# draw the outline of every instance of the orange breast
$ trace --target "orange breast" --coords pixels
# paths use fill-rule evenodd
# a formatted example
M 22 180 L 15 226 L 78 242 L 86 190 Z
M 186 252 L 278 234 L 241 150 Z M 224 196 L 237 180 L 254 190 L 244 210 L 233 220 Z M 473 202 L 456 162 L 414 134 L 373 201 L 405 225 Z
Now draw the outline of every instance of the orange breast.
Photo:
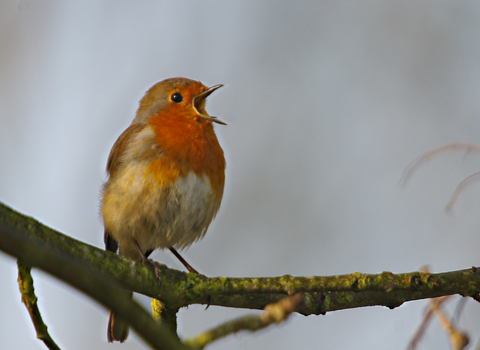
M 197 176 L 206 175 L 209 179 L 213 190 L 221 197 L 223 190 L 225 178 L 225 161 L 223 151 L 219 144 L 213 129 L 212 123 L 208 121 L 197 121 L 195 117 L 187 116 L 180 109 L 171 110 L 167 113 L 160 113 L 148 120 L 156 134 L 155 142 L 162 153 L 153 158 L 147 170 L 162 186 L 173 182 L 179 177 L 186 177 L 189 172 L 193 171 Z

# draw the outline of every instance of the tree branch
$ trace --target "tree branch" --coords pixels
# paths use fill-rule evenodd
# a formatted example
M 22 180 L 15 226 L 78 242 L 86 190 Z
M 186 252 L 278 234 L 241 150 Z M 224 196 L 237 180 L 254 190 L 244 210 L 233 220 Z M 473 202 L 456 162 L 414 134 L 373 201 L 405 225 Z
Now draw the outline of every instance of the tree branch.
M 0 249 L 14 256 L 24 259 L 28 265 L 37 266 L 61 278 L 76 287 L 80 270 L 88 269 L 89 273 L 102 283 L 86 279 L 87 287 L 79 287 L 101 303 L 121 314 L 122 305 L 127 305 L 130 299 L 124 294 L 116 300 L 110 297 L 106 298 L 105 287 L 113 294 L 117 294 L 121 287 L 158 299 L 173 310 L 192 304 L 205 304 L 239 308 L 262 309 L 267 305 L 275 302 L 286 296 L 302 292 L 305 298 L 295 311 L 305 315 L 325 313 L 331 311 L 366 306 L 382 305 L 391 308 L 396 307 L 407 301 L 457 294 L 464 296 L 471 296 L 478 300 L 480 289 L 480 271 L 474 267 L 466 270 L 434 274 L 426 272 L 366 274 L 356 273 L 334 276 L 293 277 L 289 275 L 278 277 L 254 278 L 239 278 L 219 277 L 211 278 L 170 269 L 160 269 L 162 284 L 157 280 L 151 267 L 128 259 L 81 242 L 71 238 L 43 225 L 31 218 L 20 214 L 0 203 Z M 133 316 L 123 311 L 124 316 L 140 334 L 143 326 L 132 324 Z M 54 255 L 62 256 L 62 263 L 52 267 L 51 260 Z M 107 283 L 110 279 L 118 282 Z M 42 250 L 35 248 L 42 246 Z
M 107 307 L 114 310 L 118 316 L 127 321 L 148 343 L 159 349 L 190 349 L 179 341 L 163 323 L 157 322 L 138 304 L 131 299 L 130 293 L 108 275 L 93 268 L 89 260 L 100 260 L 101 256 L 90 254 L 100 250 L 92 247 L 67 237 L 39 223 L 33 219 L 19 214 L 6 206 L 0 205 L 0 249 L 23 260 L 29 266 L 36 266 L 76 287 Z M 80 249 L 84 249 L 91 252 L 81 259 Z
M 37 338 L 43 341 L 49 350 L 60 350 L 60 349 L 48 332 L 47 327 L 43 321 L 40 311 L 37 304 L 37 298 L 34 291 L 33 279 L 30 272 L 31 268 L 26 266 L 20 259 L 17 260 L 18 272 L 18 279 L 19 289 L 22 295 L 22 301 L 25 305 L 29 313 L 35 328 L 37 334 Z

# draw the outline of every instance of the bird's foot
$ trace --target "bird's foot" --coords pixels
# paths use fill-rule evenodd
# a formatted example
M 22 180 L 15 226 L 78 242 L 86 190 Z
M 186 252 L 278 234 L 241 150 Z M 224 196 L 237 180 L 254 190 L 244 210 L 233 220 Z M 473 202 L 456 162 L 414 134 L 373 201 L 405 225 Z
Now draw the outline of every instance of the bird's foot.
M 153 267 L 155 273 L 156 279 L 162 282 L 159 271 L 160 268 L 165 269 L 169 268 L 164 264 L 162 264 L 151 259 L 147 258 L 147 256 L 143 253 L 136 240 L 134 240 L 134 244 L 141 257 L 142 261 L 143 264 L 149 265 Z

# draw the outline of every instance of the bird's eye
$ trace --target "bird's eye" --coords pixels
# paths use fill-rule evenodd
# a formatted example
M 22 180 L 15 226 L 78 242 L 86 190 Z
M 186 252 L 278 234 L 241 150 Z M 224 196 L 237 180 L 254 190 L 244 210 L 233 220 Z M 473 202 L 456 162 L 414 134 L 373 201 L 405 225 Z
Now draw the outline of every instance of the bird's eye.
M 183 101 L 183 96 L 179 93 L 177 92 L 171 95 L 171 101 L 176 102 L 174 103 L 179 103 Z

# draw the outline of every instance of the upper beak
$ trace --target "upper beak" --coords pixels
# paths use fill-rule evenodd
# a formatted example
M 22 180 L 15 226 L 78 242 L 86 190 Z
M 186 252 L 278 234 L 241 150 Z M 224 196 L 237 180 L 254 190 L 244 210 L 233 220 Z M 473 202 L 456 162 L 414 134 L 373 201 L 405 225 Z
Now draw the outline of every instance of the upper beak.
M 213 122 L 224 125 L 228 125 L 217 118 L 201 112 L 199 107 L 202 106 L 206 98 L 212 93 L 223 86 L 222 84 L 218 84 L 208 88 L 204 91 L 198 95 L 193 98 L 193 107 L 198 115 L 202 117 L 202 118 L 210 121 Z

